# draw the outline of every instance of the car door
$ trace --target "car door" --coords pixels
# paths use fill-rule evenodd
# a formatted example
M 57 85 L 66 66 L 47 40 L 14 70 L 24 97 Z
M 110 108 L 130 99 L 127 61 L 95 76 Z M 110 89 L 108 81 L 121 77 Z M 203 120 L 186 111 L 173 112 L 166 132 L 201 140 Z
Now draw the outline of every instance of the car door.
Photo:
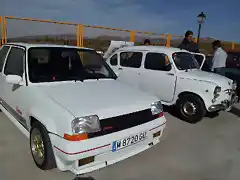
M 148 91 L 154 94 L 161 100 L 167 102 L 171 102 L 173 99 L 175 91 L 175 87 L 176 79 L 175 70 L 172 65 L 167 55 L 163 53 L 153 52 L 148 52 L 145 57 L 144 66 L 141 73 L 140 78 L 141 80 L 139 84 L 141 89 Z
M 5 109 L 13 116 L 25 127 L 27 127 L 26 121 L 23 117 L 25 114 L 24 110 L 26 105 L 27 107 L 28 103 L 28 98 L 24 93 L 24 88 L 26 87 L 25 74 L 24 76 L 25 64 L 25 49 L 21 47 L 13 46 L 12 46 L 9 52 L 4 66 L 3 75 L 5 77 L 5 81 L 3 83 L 3 98 Z M 7 75 L 17 75 L 22 77 L 22 80 L 21 85 L 17 84 L 10 84 L 6 82 L 6 79 Z
M 141 66 L 142 62 L 143 54 L 142 52 L 129 51 L 119 52 L 119 63 L 117 67 L 117 71 L 119 71 L 118 76 L 119 80 L 124 82 L 124 83 L 138 87 L 139 85 L 140 76 Z
M 3 46 L 2 47 L 0 50 L 0 99 L 4 98 L 3 97 L 3 93 L 4 89 L 3 88 L 3 84 L 5 81 L 5 75 L 3 75 L 3 69 L 5 61 L 6 58 L 10 48 L 10 46 L 5 46 L 7 45 Z

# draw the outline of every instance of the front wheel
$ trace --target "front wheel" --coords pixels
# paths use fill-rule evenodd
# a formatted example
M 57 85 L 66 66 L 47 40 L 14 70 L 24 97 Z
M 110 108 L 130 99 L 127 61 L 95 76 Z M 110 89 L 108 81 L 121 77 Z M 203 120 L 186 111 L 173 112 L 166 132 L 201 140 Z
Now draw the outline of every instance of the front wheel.
M 176 109 L 181 119 L 182 119 L 190 123 L 194 123 L 198 122 L 204 118 L 206 114 L 206 109 L 202 99 L 195 95 L 190 94 L 186 94 L 179 97 L 176 104 Z
M 37 122 L 33 124 L 30 133 L 30 148 L 32 156 L 37 167 L 43 170 L 48 170 L 52 169 L 56 167 L 55 157 L 53 152 L 51 142 L 46 129 L 41 123 L 40 123 Z

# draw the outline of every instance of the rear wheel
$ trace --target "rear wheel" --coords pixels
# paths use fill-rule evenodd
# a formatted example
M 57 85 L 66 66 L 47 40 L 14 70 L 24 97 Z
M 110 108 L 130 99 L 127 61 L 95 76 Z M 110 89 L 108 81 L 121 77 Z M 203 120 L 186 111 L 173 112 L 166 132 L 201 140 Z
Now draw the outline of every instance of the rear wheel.
M 206 114 L 206 109 L 202 99 L 197 96 L 193 94 L 187 94 L 180 96 L 176 104 L 176 109 L 180 118 L 186 121 L 191 123 L 195 123 L 201 120 Z
M 37 167 L 38 167 L 43 170 L 48 170 L 52 169 L 56 167 L 56 164 L 54 154 L 52 148 L 51 142 L 46 129 L 41 123 L 35 122 L 32 126 L 30 133 L 30 148 L 33 159 Z

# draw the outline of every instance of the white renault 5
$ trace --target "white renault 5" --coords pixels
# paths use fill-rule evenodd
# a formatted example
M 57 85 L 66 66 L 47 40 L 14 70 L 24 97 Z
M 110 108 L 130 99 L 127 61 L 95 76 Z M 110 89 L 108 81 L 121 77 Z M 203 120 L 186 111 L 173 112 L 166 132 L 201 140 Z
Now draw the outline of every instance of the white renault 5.
M 127 85 L 125 85 L 116 80 L 117 76 L 97 52 L 91 49 L 68 46 L 27 44 L 17 43 L 5 44 L 0 50 L 0 108 L 9 118 L 26 136 L 30 138 L 30 149 L 36 165 L 43 170 L 48 170 L 57 167 L 62 171 L 70 171 L 76 174 L 83 174 L 112 164 L 118 162 L 143 151 L 158 143 L 166 123 L 161 103 L 157 97 L 153 96 Z
M 185 120 L 193 123 L 197 122 L 203 118 L 207 112 L 214 112 L 222 110 L 230 110 L 233 104 L 237 102 L 236 89 L 236 83 L 226 77 L 200 70 L 205 61 L 205 57 L 203 54 L 193 53 L 176 48 L 170 48 L 163 46 L 134 46 L 134 43 L 121 41 L 112 41 L 110 46 L 104 56 L 107 62 L 112 68 L 118 76 L 120 80 L 127 84 L 135 86 L 145 91 L 150 92 L 155 95 L 161 100 L 163 104 L 169 106 L 176 105 L 176 109 L 180 117 Z

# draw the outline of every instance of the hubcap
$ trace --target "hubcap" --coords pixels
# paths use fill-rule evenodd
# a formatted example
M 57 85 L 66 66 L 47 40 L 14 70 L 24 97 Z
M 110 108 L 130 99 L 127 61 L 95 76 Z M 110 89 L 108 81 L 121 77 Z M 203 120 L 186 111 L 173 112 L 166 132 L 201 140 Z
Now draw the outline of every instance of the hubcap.
M 184 103 L 186 104 L 183 105 L 183 111 L 186 115 L 191 116 L 195 115 L 196 113 L 196 111 L 197 109 L 195 104 L 191 102 L 188 101 Z
M 44 146 L 42 136 L 39 130 L 35 128 L 36 129 L 33 129 L 31 136 L 31 148 L 33 156 L 33 157 L 38 164 L 41 165 L 43 163 L 44 159 Z

